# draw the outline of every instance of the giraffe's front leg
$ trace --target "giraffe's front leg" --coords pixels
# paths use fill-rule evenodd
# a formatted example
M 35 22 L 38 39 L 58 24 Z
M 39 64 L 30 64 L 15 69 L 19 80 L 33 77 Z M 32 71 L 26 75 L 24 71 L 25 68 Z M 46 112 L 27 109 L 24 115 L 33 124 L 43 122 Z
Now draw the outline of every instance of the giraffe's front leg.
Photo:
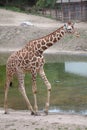
M 46 104 L 45 113 L 48 114 L 48 111 L 50 103 L 50 97 L 51 85 L 48 80 L 45 74 L 43 67 L 40 68 L 40 73 L 39 71 L 41 78 L 42 78 L 44 82 L 47 87 L 47 99 Z

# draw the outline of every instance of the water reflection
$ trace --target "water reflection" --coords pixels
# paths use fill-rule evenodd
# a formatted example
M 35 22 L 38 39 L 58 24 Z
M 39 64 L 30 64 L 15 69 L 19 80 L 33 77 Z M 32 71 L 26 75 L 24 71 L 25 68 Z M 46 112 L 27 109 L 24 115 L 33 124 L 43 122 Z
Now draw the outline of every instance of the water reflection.
M 77 110 L 73 109 L 65 110 L 58 107 L 52 107 L 54 108 L 50 108 L 49 112 L 52 113 L 57 113 L 55 114 L 61 113 L 74 114 L 76 114 L 87 115 L 87 110 Z
M 65 71 L 71 73 L 83 76 L 87 76 L 87 62 L 65 62 Z

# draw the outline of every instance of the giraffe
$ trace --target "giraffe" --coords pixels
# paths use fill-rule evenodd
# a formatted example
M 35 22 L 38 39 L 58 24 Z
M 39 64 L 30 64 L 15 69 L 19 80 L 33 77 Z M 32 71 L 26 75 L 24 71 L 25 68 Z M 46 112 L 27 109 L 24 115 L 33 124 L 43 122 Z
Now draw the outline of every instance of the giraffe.
M 5 91 L 5 95 L 4 104 L 5 114 L 9 113 L 8 112 L 8 108 L 7 101 L 8 92 L 10 84 L 12 81 L 14 75 L 16 75 L 19 83 L 18 88 L 24 98 L 28 108 L 31 112 L 31 115 L 37 115 L 38 113 L 38 108 L 36 94 L 37 94 L 36 77 L 38 72 L 44 82 L 47 88 L 47 96 L 45 110 L 44 112 L 47 114 L 48 114 L 48 111 L 50 103 L 50 99 L 51 85 L 46 76 L 43 68 L 45 61 L 43 56 L 43 52 L 50 47 L 55 43 L 59 41 L 66 33 L 70 33 L 74 34 L 75 32 L 74 26 L 73 23 L 69 22 L 68 22 L 58 29 L 51 33 L 45 36 L 38 39 L 32 40 L 28 43 L 21 49 L 15 52 L 8 58 L 6 66 L 6 76 Z M 24 80 L 25 74 L 26 72 L 30 72 L 32 76 L 32 90 L 34 97 L 34 110 L 27 96 L 25 89 Z

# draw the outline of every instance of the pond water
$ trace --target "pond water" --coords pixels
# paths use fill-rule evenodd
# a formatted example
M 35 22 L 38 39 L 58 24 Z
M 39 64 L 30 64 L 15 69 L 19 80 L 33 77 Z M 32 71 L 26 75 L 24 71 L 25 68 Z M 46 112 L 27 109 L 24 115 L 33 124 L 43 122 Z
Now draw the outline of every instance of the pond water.
M 49 112 L 52 113 L 59 113 L 78 114 L 87 115 L 87 56 L 85 55 L 61 55 L 55 54 L 57 55 L 52 54 L 48 55 L 48 54 L 45 55 L 46 63 L 44 67 L 46 74 L 48 78 L 51 83 L 52 87 L 51 98 L 51 104 Z M 27 109 L 25 103 L 17 89 L 17 81 L 15 78 L 13 82 L 14 84 L 12 88 L 10 88 L 8 100 L 9 100 L 9 107 L 13 109 Z M 38 101 L 38 105 L 41 111 L 42 110 L 43 110 L 46 99 L 46 89 L 44 84 L 39 76 L 37 78 L 37 83 L 38 93 L 37 97 Z M 4 90 L 3 89 L 5 78 L 5 65 L 2 64 L 4 64 L 6 60 L 5 59 L 7 55 L 2 57 L 2 54 L 1 56 L 3 60 L 2 62 L 0 58 L 0 62 L 1 64 L 0 67 L 0 90 L 1 88 L 0 95 L 0 107 L 3 107 Z M 31 84 L 31 76 L 27 74 L 25 78 L 25 83 L 27 94 L 32 104 L 33 104 L 33 98 Z
M 77 75 L 86 76 L 87 78 L 87 62 L 75 62 L 71 61 L 73 62 L 65 62 L 65 72 L 72 73 Z

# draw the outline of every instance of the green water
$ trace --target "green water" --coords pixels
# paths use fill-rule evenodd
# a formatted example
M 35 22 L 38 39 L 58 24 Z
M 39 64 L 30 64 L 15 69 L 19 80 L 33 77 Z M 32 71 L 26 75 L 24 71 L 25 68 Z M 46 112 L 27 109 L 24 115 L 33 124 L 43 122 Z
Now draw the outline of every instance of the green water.
M 59 62 L 55 63 L 46 63 L 44 67 L 46 75 L 50 82 L 52 86 L 51 97 L 50 111 L 55 112 L 62 112 L 60 111 L 67 112 L 71 112 L 83 114 L 87 114 L 87 77 L 72 73 L 66 72 L 65 67 L 65 62 Z M 8 98 L 8 104 L 9 108 L 16 109 L 27 109 L 26 105 L 21 95 L 18 90 L 18 83 L 16 77 L 14 77 L 13 83 L 13 87 L 10 88 Z M 37 79 L 37 87 L 38 91 L 37 95 L 38 105 L 40 110 L 44 109 L 46 98 L 46 88 L 42 80 L 38 74 Z M 5 74 L 5 65 L 0 65 L 0 107 L 3 107 L 4 93 Z M 25 81 L 26 91 L 32 105 L 34 105 L 33 102 L 32 85 L 31 80 L 31 76 L 30 74 L 26 74 Z M 69 62 L 71 62 L 70 60 Z

